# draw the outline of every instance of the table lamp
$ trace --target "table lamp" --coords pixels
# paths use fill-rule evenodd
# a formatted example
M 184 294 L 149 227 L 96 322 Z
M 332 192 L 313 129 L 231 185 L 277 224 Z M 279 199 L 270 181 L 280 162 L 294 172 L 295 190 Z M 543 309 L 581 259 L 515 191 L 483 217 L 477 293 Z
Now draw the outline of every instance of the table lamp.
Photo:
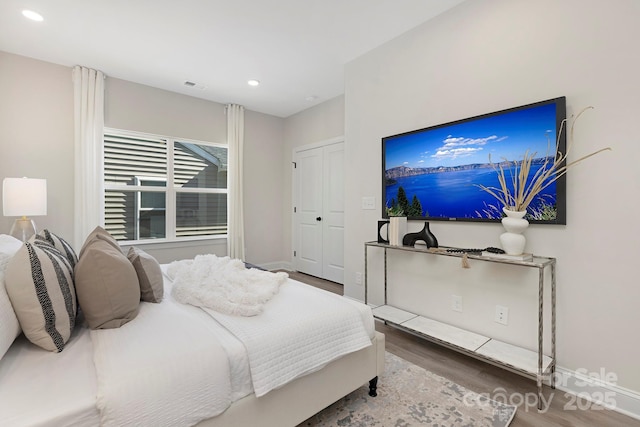
M 20 216 L 15 221 L 9 234 L 22 241 L 26 241 L 37 232 L 34 221 L 26 217 L 28 216 L 39 216 L 47 214 L 47 198 L 46 179 L 34 179 L 23 177 L 25 178 L 4 178 L 3 183 L 3 212 L 4 216 Z

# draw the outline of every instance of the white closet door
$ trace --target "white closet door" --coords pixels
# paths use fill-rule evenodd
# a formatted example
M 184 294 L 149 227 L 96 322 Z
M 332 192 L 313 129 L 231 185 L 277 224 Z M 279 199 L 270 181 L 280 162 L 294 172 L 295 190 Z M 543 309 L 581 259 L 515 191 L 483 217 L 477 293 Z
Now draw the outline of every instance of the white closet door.
M 294 175 L 294 263 L 297 271 L 340 283 L 344 283 L 344 144 L 341 142 L 299 151 L 294 154 L 296 167 Z
M 297 228 L 297 241 L 295 247 L 295 264 L 298 271 L 322 278 L 322 235 L 323 231 L 322 222 L 323 182 L 322 184 L 323 164 L 322 148 L 299 152 L 295 161 L 296 166 L 297 190 L 294 216 Z
M 342 143 L 328 146 L 323 149 L 324 177 L 323 184 L 323 278 L 340 283 L 344 283 L 344 148 Z

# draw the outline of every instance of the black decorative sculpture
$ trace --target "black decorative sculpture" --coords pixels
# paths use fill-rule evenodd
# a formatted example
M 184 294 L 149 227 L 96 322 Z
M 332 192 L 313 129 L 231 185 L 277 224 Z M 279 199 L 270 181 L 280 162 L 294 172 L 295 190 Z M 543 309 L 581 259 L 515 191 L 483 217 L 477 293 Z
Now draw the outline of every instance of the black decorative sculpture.
M 425 222 L 424 228 L 420 231 L 415 233 L 410 233 L 406 234 L 403 238 L 403 246 L 414 246 L 416 241 L 423 240 L 426 244 L 427 248 L 432 248 L 430 247 L 438 248 L 438 243 L 437 239 L 429 229 L 429 223 Z
M 382 235 L 382 228 L 386 225 L 388 226 L 390 222 L 389 220 L 381 220 L 383 221 L 378 221 L 378 238 L 377 243 L 382 243 L 389 244 L 388 235 L 388 227 L 387 230 L 387 239 L 385 239 Z

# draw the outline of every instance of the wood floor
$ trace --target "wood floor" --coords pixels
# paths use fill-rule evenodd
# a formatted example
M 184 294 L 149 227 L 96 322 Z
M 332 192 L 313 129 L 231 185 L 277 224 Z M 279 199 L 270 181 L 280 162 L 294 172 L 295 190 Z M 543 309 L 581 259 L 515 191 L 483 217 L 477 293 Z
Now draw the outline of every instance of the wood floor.
M 537 393 L 535 381 L 518 375 L 422 339 L 413 335 L 392 328 L 381 322 L 376 322 L 376 329 L 386 335 L 386 350 L 400 357 L 454 382 L 472 391 L 500 400 L 500 396 L 506 396 L 515 404 L 522 402 L 510 427 L 536 427 L 557 426 L 640 427 L 640 421 L 614 411 L 598 408 L 585 401 L 580 400 L 576 401 L 574 396 L 545 386 L 544 394 L 545 400 L 550 402 L 548 411 L 539 412 L 532 400 L 527 404 L 525 399 L 535 399 Z M 342 295 L 344 290 L 341 285 L 296 272 L 289 272 L 290 278 Z

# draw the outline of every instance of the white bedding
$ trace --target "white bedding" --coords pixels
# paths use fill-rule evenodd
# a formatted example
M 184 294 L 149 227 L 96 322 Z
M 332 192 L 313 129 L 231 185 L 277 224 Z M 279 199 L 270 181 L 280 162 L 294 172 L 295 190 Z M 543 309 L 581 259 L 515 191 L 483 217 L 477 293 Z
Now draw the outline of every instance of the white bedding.
M 18 337 L 0 363 L 0 426 L 5 427 L 21 426 L 40 427 L 62 426 L 77 427 L 95 427 L 100 425 L 100 414 L 96 406 L 96 398 L 98 391 L 95 367 L 93 357 L 94 349 L 89 329 L 79 322 L 69 343 L 61 353 L 47 352 L 33 345 L 23 336 Z M 252 389 L 247 354 L 242 343 L 223 327 L 210 319 L 208 315 L 199 313 L 205 319 L 207 328 L 214 334 L 225 351 L 231 373 L 231 400 L 235 401 L 251 393 Z M 165 295 L 170 295 L 170 282 L 165 284 Z M 201 311 L 193 307 L 184 306 L 188 310 Z M 168 342 L 169 336 L 162 336 Z
M 207 308 L 203 309 L 240 339 L 246 347 L 248 353 L 254 392 L 259 397 L 299 376 L 312 372 L 339 357 L 371 345 L 371 339 L 362 321 L 360 312 L 342 297 L 330 293 L 320 292 L 316 289 L 293 281 L 289 281 L 282 285 L 278 294 L 265 304 L 264 312 L 254 317 L 231 316 Z
M 173 426 L 192 425 L 201 420 L 220 414 L 231 404 L 231 390 L 228 358 L 226 353 L 207 324 L 210 320 L 203 316 L 201 311 L 190 306 L 180 305 L 168 298 L 160 304 L 141 304 L 138 316 L 132 321 L 117 329 L 91 330 L 98 384 L 97 405 L 101 415 L 101 424 L 106 427 L 124 425 L 123 420 L 129 425 L 145 426 Z
M 65 350 L 60 353 L 50 353 L 35 347 L 20 336 L 0 362 L 0 426 L 98 426 L 101 418 L 96 404 L 103 408 L 102 420 L 109 424 L 116 415 L 129 413 L 132 418 L 127 424 L 148 425 L 189 425 L 208 417 L 229 401 L 235 401 L 253 392 L 248 356 L 243 344 L 226 329 L 201 310 L 190 306 L 178 304 L 171 298 L 171 284 L 168 280 L 165 284 L 165 300 L 159 305 L 142 303 L 140 315 L 133 321 L 116 330 L 91 332 L 85 327 L 79 325 Z M 278 307 L 301 307 L 299 298 L 312 299 L 336 298 L 356 308 L 355 315 L 363 320 L 366 335 L 369 339 L 376 335 L 370 309 L 366 306 L 289 279 L 279 292 Z M 220 397 L 217 390 L 197 391 L 184 389 L 189 385 L 206 388 L 202 372 L 212 366 L 228 365 L 231 372 L 231 381 L 224 386 L 230 394 L 225 398 Z M 171 310 L 195 322 L 196 326 L 183 327 L 158 310 L 172 304 L 176 305 Z M 206 395 L 223 403 L 215 410 L 201 406 Z M 96 374 L 93 358 L 94 346 L 90 335 L 101 336 L 95 340 L 96 364 L 100 366 L 100 374 Z M 101 397 L 112 395 L 114 407 L 107 409 Z M 202 368 L 195 376 L 182 370 L 197 365 Z M 105 384 L 103 380 L 112 376 L 120 380 L 112 384 Z M 314 340 L 314 334 L 307 332 L 305 339 Z M 289 364 L 288 356 L 283 356 L 284 364 Z M 296 292 L 281 292 L 294 287 Z M 97 377 L 101 381 L 99 390 Z M 101 396 L 97 403 L 95 396 Z
M 93 357 L 93 350 L 88 328 L 77 327 L 63 352 L 59 353 L 48 352 L 32 344 L 22 335 L 18 337 L 0 362 L 0 426 L 7 427 L 18 426 L 41 427 L 61 426 L 78 427 L 99 426 L 99 414 L 95 404 L 97 388 Z

